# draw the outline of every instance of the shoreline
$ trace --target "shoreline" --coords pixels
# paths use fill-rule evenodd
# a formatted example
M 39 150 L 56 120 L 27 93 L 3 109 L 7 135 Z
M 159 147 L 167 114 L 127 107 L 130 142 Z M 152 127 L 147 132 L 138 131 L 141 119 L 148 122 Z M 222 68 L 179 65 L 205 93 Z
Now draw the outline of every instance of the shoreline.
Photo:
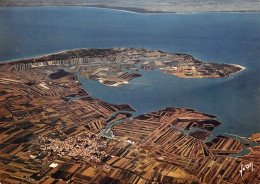
M 233 75 L 243 71 L 247 69 L 247 68 L 240 65 L 234 64 L 230 64 L 230 65 L 241 68 L 241 70 L 234 73 L 233 74 Z M 231 75 L 232 75 L 232 74 L 231 73 Z
M 62 54 L 66 52 L 68 52 L 80 50 L 87 50 L 98 49 L 96 50 L 103 49 L 115 49 L 119 48 L 134 49 L 142 49 L 144 48 L 130 47 L 115 47 L 113 48 L 77 48 L 69 50 L 62 50 L 60 51 L 47 54 L 45 54 L 33 57 L 17 59 L 13 60 L 4 61 L 0 61 L 0 65 L 10 64 L 15 63 L 13 64 L 20 63 L 25 63 L 30 62 L 30 60 L 36 59 L 40 59 L 45 57 L 54 56 L 52 55 Z M 198 58 L 196 58 L 192 55 L 188 53 L 182 53 L 168 52 L 161 50 L 158 51 L 160 51 L 165 52 L 170 54 L 185 55 L 189 55 L 195 59 L 198 60 Z M 242 71 L 246 69 L 247 68 L 237 64 L 230 64 L 226 63 L 226 64 L 234 66 L 241 68 L 240 72 L 241 71 Z M 157 50 L 159 49 L 144 49 L 147 50 Z M 209 63 L 218 63 L 216 62 L 206 62 Z M 218 64 L 222 64 L 224 63 L 220 63 Z M 34 62 L 37 63 L 37 61 Z
M 233 74 L 235 74 L 239 72 L 243 72 L 241 71 L 246 70 L 246 67 L 240 65 L 234 64 L 228 64 L 234 66 L 241 68 L 241 70 Z
M 180 15 L 184 14 L 189 14 L 206 13 L 258 13 L 256 12 L 260 13 L 260 9 L 259 11 L 255 10 L 247 11 L 234 11 L 202 11 L 185 11 L 181 12 L 173 11 L 154 11 L 143 9 L 134 8 L 132 9 L 141 10 L 139 11 L 128 10 L 128 7 L 123 8 L 119 7 L 106 7 L 92 6 L 80 5 L 79 6 L 80 7 L 95 8 L 111 10 L 115 10 L 129 13 L 136 14 L 150 15 L 155 14 L 180 14 Z M 75 7 L 79 5 L 76 5 L 74 6 L 71 7 Z M 59 7 L 61 6 L 56 6 Z M 129 9 L 131 9 L 130 7 Z
M 256 12 L 260 13 L 260 9 L 259 11 L 254 10 L 250 11 L 189 11 L 179 12 L 171 11 L 173 12 L 167 11 L 154 11 L 142 9 L 139 9 L 141 11 L 134 11 L 128 10 L 127 6 L 126 9 L 119 7 L 107 7 L 91 6 L 79 5 L 80 6 L 78 7 L 94 8 L 110 10 L 115 10 L 130 13 L 134 14 L 145 15 L 162 14 L 178 14 L 183 15 L 190 14 L 207 13 L 258 13 Z M 77 5 L 73 6 L 70 7 L 74 7 L 79 6 Z M 133 8 L 135 9 L 139 10 L 137 9 L 139 8 Z M 58 6 L 56 7 L 60 7 L 62 6 Z
M 140 8 L 122 7 L 116 7 L 102 6 L 96 5 L 98 6 L 86 5 L 32 5 L 30 6 L 26 5 L 24 6 L 0 6 L 0 8 L 27 8 L 46 7 L 76 7 L 93 8 L 109 10 L 114 10 L 129 13 L 142 15 L 165 14 L 176 14 L 184 15 L 188 14 L 207 13 L 260 13 L 260 10 L 237 10 L 223 11 L 221 10 L 211 11 L 204 10 L 198 11 L 156 11 L 148 10 Z

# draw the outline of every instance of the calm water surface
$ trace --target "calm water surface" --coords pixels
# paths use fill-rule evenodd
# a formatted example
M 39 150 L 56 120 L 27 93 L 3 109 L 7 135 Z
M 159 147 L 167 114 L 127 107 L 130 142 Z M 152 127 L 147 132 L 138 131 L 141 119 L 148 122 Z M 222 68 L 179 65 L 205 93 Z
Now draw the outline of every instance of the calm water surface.
M 87 79 L 80 78 L 83 85 L 92 96 L 111 103 L 128 103 L 137 110 L 137 114 L 163 109 L 168 106 L 192 108 L 202 112 L 218 115 L 223 124 L 213 134 L 233 134 L 241 136 L 249 136 L 253 133 L 260 132 L 260 81 L 260 13 L 208 13 L 186 14 L 136 14 L 113 10 L 79 7 L 36 7 L 32 8 L 0 8 L 0 62 L 42 55 L 64 50 L 81 48 L 139 47 L 153 49 L 158 49 L 169 52 L 188 53 L 201 60 L 216 62 L 232 63 L 242 65 L 248 69 L 228 78 L 216 79 L 183 79 L 163 74 L 159 70 L 151 71 L 141 71 L 142 77 L 132 80 L 128 85 L 117 87 L 109 87 Z

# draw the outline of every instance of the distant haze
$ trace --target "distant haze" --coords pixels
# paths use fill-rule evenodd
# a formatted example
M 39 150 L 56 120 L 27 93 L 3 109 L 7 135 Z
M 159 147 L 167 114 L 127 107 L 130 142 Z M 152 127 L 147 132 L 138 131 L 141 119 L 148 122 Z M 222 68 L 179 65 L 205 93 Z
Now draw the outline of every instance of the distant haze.
M 41 6 L 84 6 L 106 8 L 117 9 L 124 10 L 141 13 L 181 13 L 204 12 L 251 12 L 260 11 L 260 0 L 252 0 L 248 1 L 240 0 L 187 0 L 149 0 L 151 1 L 143 0 L 134 0 L 130 1 L 122 0 L 43 0 L 0 0 L 0 6 L 5 7 L 12 6 L 10 7 Z

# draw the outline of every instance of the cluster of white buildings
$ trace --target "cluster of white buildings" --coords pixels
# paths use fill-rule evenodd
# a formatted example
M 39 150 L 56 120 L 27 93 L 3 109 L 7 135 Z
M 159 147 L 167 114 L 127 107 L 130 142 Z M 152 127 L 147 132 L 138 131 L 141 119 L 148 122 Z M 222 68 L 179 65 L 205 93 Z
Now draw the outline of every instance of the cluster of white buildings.
M 103 143 L 102 145 L 98 143 L 95 137 L 91 139 L 91 136 L 85 136 L 83 137 L 72 137 L 65 139 L 67 140 L 62 141 L 58 139 L 52 138 L 44 137 L 40 139 L 42 144 L 41 147 L 42 150 L 50 150 L 56 153 L 60 156 L 66 155 L 74 157 L 79 157 L 86 160 L 87 161 L 92 161 L 97 163 L 101 162 L 101 158 L 107 156 L 107 155 L 104 151 L 100 151 L 99 148 L 105 146 Z

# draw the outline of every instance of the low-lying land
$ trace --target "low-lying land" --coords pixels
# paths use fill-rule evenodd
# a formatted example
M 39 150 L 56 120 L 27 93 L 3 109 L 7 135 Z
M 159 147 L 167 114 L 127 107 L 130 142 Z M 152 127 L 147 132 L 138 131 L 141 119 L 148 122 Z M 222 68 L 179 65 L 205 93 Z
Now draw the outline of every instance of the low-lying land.
M 101 0 L 97 1 L 89 0 L 75 0 L 71 1 L 59 0 L 44 0 L 46 1 L 37 0 L 31 1 L 33 0 L 2 0 L 0 2 L 0 6 L 8 7 L 12 7 L 45 6 L 81 6 L 94 7 L 114 9 L 123 10 L 140 13 L 182 13 L 205 12 L 245 12 L 260 11 L 259 1 L 255 0 L 247 1 L 238 0 L 220 1 L 214 0 L 210 1 L 196 0 L 197 1 L 189 0 L 182 1 L 172 0 L 166 0 L 162 1 L 158 0 L 152 0 L 148 1 L 142 0 L 134 0 L 130 1 L 118 0 Z
M 185 78 L 212 78 L 227 77 L 245 69 L 241 66 L 232 64 L 214 63 L 200 61 L 188 54 L 176 54 L 164 52 L 159 50 L 155 50 L 132 48 L 114 48 L 112 49 L 79 49 L 61 52 L 53 54 L 27 59 L 4 63 L 0 64 L 0 66 L 6 70 L 12 71 L 34 69 L 42 67 L 62 68 L 66 67 L 68 71 L 74 72 L 77 71 L 84 77 L 93 80 L 98 81 L 106 85 L 115 86 L 127 84 L 130 80 L 142 76 L 138 71 L 138 67 L 142 70 L 154 70 L 158 67 L 163 73 Z M 69 73 L 60 69 L 47 76 L 51 79 L 57 79 L 69 74 Z
M 82 89 L 78 79 L 77 72 L 83 76 L 112 86 L 124 84 L 135 77 L 141 77 L 138 72 L 139 68 L 143 70 L 152 70 L 158 67 L 162 70 L 171 68 L 175 69 L 167 73 L 183 77 L 189 72 L 188 77 L 225 77 L 242 70 L 240 66 L 224 64 L 215 64 L 199 61 L 187 54 L 171 54 L 156 50 L 118 48 L 114 49 L 82 49 L 70 51 L 34 58 L 4 63 L 0 63 L 0 183 L 39 183 L 48 184 L 52 183 L 103 184 L 115 183 L 140 184 L 161 183 L 165 184 L 186 183 L 259 183 L 260 164 L 259 159 L 260 152 L 258 147 L 250 147 L 251 153 L 245 156 L 234 158 L 229 155 L 239 153 L 247 144 L 237 139 L 220 135 L 207 142 L 213 130 L 221 124 L 215 115 L 201 113 L 191 109 L 168 107 L 162 110 L 139 115 L 133 118 L 130 112 L 135 110 L 128 104 L 111 104 L 92 97 L 86 90 Z M 113 124 L 112 129 L 114 137 L 108 138 L 102 134 L 107 125 Z M 252 140 L 258 142 L 257 134 L 252 136 Z M 246 169 L 246 165 L 254 168 Z M 116 124 L 117 120 L 122 122 Z M 80 97 L 75 99 L 70 97 Z

